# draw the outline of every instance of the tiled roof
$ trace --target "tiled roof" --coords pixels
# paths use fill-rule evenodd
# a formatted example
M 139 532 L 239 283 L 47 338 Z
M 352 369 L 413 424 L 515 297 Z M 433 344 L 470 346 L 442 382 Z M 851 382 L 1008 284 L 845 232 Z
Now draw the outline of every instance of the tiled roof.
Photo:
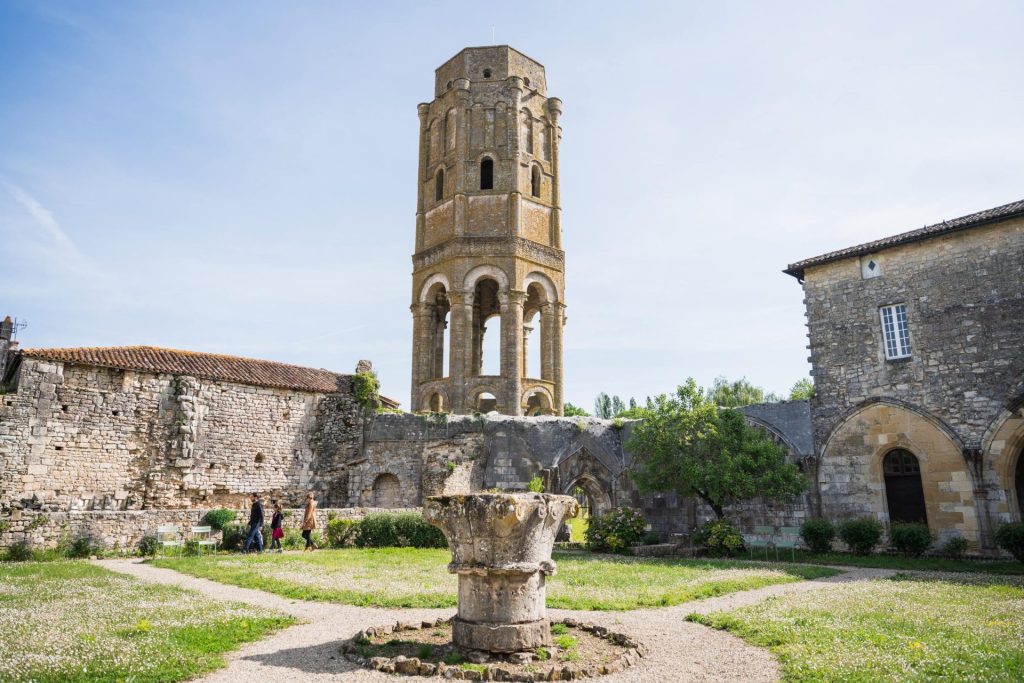
M 828 253 L 791 264 L 783 272 L 802 280 L 807 267 L 818 265 L 848 257 L 869 254 L 885 248 L 921 240 L 956 231 L 987 224 L 1009 218 L 1024 215 L 1024 200 L 1015 202 L 892 236 L 878 240 Z
M 224 355 L 143 346 L 115 347 L 26 349 L 22 351 L 22 356 L 68 363 L 133 370 L 154 373 L 178 374 L 250 385 L 301 390 L 324 393 L 332 393 L 346 390 L 348 376 L 325 370 L 290 365 L 277 362 Z

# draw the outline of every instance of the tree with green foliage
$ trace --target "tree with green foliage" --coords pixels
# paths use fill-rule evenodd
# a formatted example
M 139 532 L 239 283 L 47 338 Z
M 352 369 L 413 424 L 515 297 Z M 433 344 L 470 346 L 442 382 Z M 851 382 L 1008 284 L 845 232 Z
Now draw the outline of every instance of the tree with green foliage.
M 563 414 L 568 417 L 572 416 L 589 417 L 591 414 L 582 408 L 571 403 L 565 403 L 563 410 Z
M 595 399 L 595 403 L 594 416 L 604 419 L 611 419 L 617 417 L 629 417 L 625 414 L 637 408 L 637 402 L 635 398 L 630 398 L 628 406 L 620 397 L 616 395 L 610 396 L 604 392 L 600 392 Z
M 803 378 L 795 383 L 791 389 L 790 393 L 789 400 L 806 400 L 810 399 L 814 396 L 815 390 L 814 384 L 812 380 L 808 378 Z
M 748 381 L 745 377 L 735 381 L 730 381 L 723 376 L 719 376 L 714 381 L 708 393 L 708 397 L 716 406 L 732 408 L 761 403 L 771 403 L 780 401 L 780 397 L 772 392 L 766 392 L 763 388 L 755 386 Z
M 642 491 L 674 492 L 683 497 L 698 496 L 721 518 L 727 505 L 757 497 L 773 500 L 784 500 L 806 490 L 808 483 L 795 465 L 786 461 L 786 451 L 761 430 L 747 426 L 743 415 L 736 410 L 719 409 L 713 400 L 690 377 L 674 394 L 655 397 L 642 421 L 637 423 L 626 445 L 635 458 L 631 476 Z

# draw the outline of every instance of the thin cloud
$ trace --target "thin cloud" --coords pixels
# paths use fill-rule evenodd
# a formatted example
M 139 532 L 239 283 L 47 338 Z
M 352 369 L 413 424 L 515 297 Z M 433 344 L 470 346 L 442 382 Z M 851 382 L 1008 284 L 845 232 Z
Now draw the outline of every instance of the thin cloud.
M 80 259 L 83 257 L 69 236 L 60 226 L 51 212 L 33 197 L 21 188 L 6 181 L 0 181 L 11 196 L 35 221 L 45 232 L 54 245 L 62 249 L 68 254 Z

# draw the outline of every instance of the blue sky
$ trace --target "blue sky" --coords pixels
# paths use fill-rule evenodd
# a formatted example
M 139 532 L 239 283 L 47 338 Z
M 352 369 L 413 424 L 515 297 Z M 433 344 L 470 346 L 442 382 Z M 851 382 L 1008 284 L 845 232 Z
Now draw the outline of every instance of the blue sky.
M 670 390 L 689 375 L 706 384 L 721 374 L 784 392 L 809 371 L 800 286 L 780 270 L 798 259 L 1024 198 L 1024 42 L 1024 5 L 1017 2 L 700 3 L 692 2 L 69 3 L 0 1 L 0 312 L 30 321 L 20 337 L 25 346 L 153 345 L 244 355 L 350 372 L 359 358 L 372 358 L 388 394 L 407 404 L 411 348 L 410 279 L 415 211 L 417 104 L 432 97 L 433 69 L 466 45 L 508 43 L 546 65 L 550 94 L 563 99 L 562 196 L 567 272 L 566 399 L 589 408 L 597 391 L 640 397 Z

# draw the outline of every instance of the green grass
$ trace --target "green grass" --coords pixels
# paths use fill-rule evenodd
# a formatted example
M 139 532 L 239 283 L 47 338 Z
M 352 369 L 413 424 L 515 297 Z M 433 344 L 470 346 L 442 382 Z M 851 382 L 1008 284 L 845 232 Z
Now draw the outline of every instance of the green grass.
M 904 570 L 936 571 L 966 573 L 979 573 L 1003 575 L 1024 575 L 1024 563 L 1012 561 L 986 561 L 932 557 L 922 557 L 918 558 L 888 555 L 874 555 L 864 556 L 842 553 L 815 554 L 798 550 L 795 554 L 795 562 L 804 563 Z M 792 557 L 787 551 L 779 555 L 784 559 Z M 753 555 L 757 559 L 757 550 Z
M 225 665 L 223 655 L 243 643 L 259 639 L 272 630 L 295 623 L 293 618 L 259 611 L 245 605 L 212 601 L 199 594 L 172 587 L 146 584 L 86 563 L 86 562 L 0 563 L 0 629 L 3 644 L 0 659 L 0 680 L 33 682 L 98 681 L 168 682 L 186 680 Z
M 586 542 L 585 535 L 589 522 L 589 512 L 585 508 L 577 517 L 569 518 L 567 522 L 570 528 L 571 534 L 570 538 L 571 542 L 582 543 Z
M 716 628 L 726 629 L 753 644 L 771 649 L 782 661 L 784 680 L 793 682 L 886 681 L 1024 681 L 1024 587 L 977 575 L 958 579 L 878 580 L 839 585 L 829 590 L 794 593 L 734 611 L 692 616 L 688 619 Z
M 166 558 L 153 562 L 158 565 L 223 583 L 264 590 L 291 598 L 378 607 L 455 607 L 457 578 L 445 571 L 451 555 L 448 550 L 390 548 L 329 550 L 310 554 L 223 556 L 199 558 Z M 615 610 L 665 606 L 763 586 L 834 575 L 837 570 L 803 565 L 771 565 L 719 560 L 656 559 L 575 554 L 555 555 L 559 572 L 547 581 L 547 605 L 553 608 Z

